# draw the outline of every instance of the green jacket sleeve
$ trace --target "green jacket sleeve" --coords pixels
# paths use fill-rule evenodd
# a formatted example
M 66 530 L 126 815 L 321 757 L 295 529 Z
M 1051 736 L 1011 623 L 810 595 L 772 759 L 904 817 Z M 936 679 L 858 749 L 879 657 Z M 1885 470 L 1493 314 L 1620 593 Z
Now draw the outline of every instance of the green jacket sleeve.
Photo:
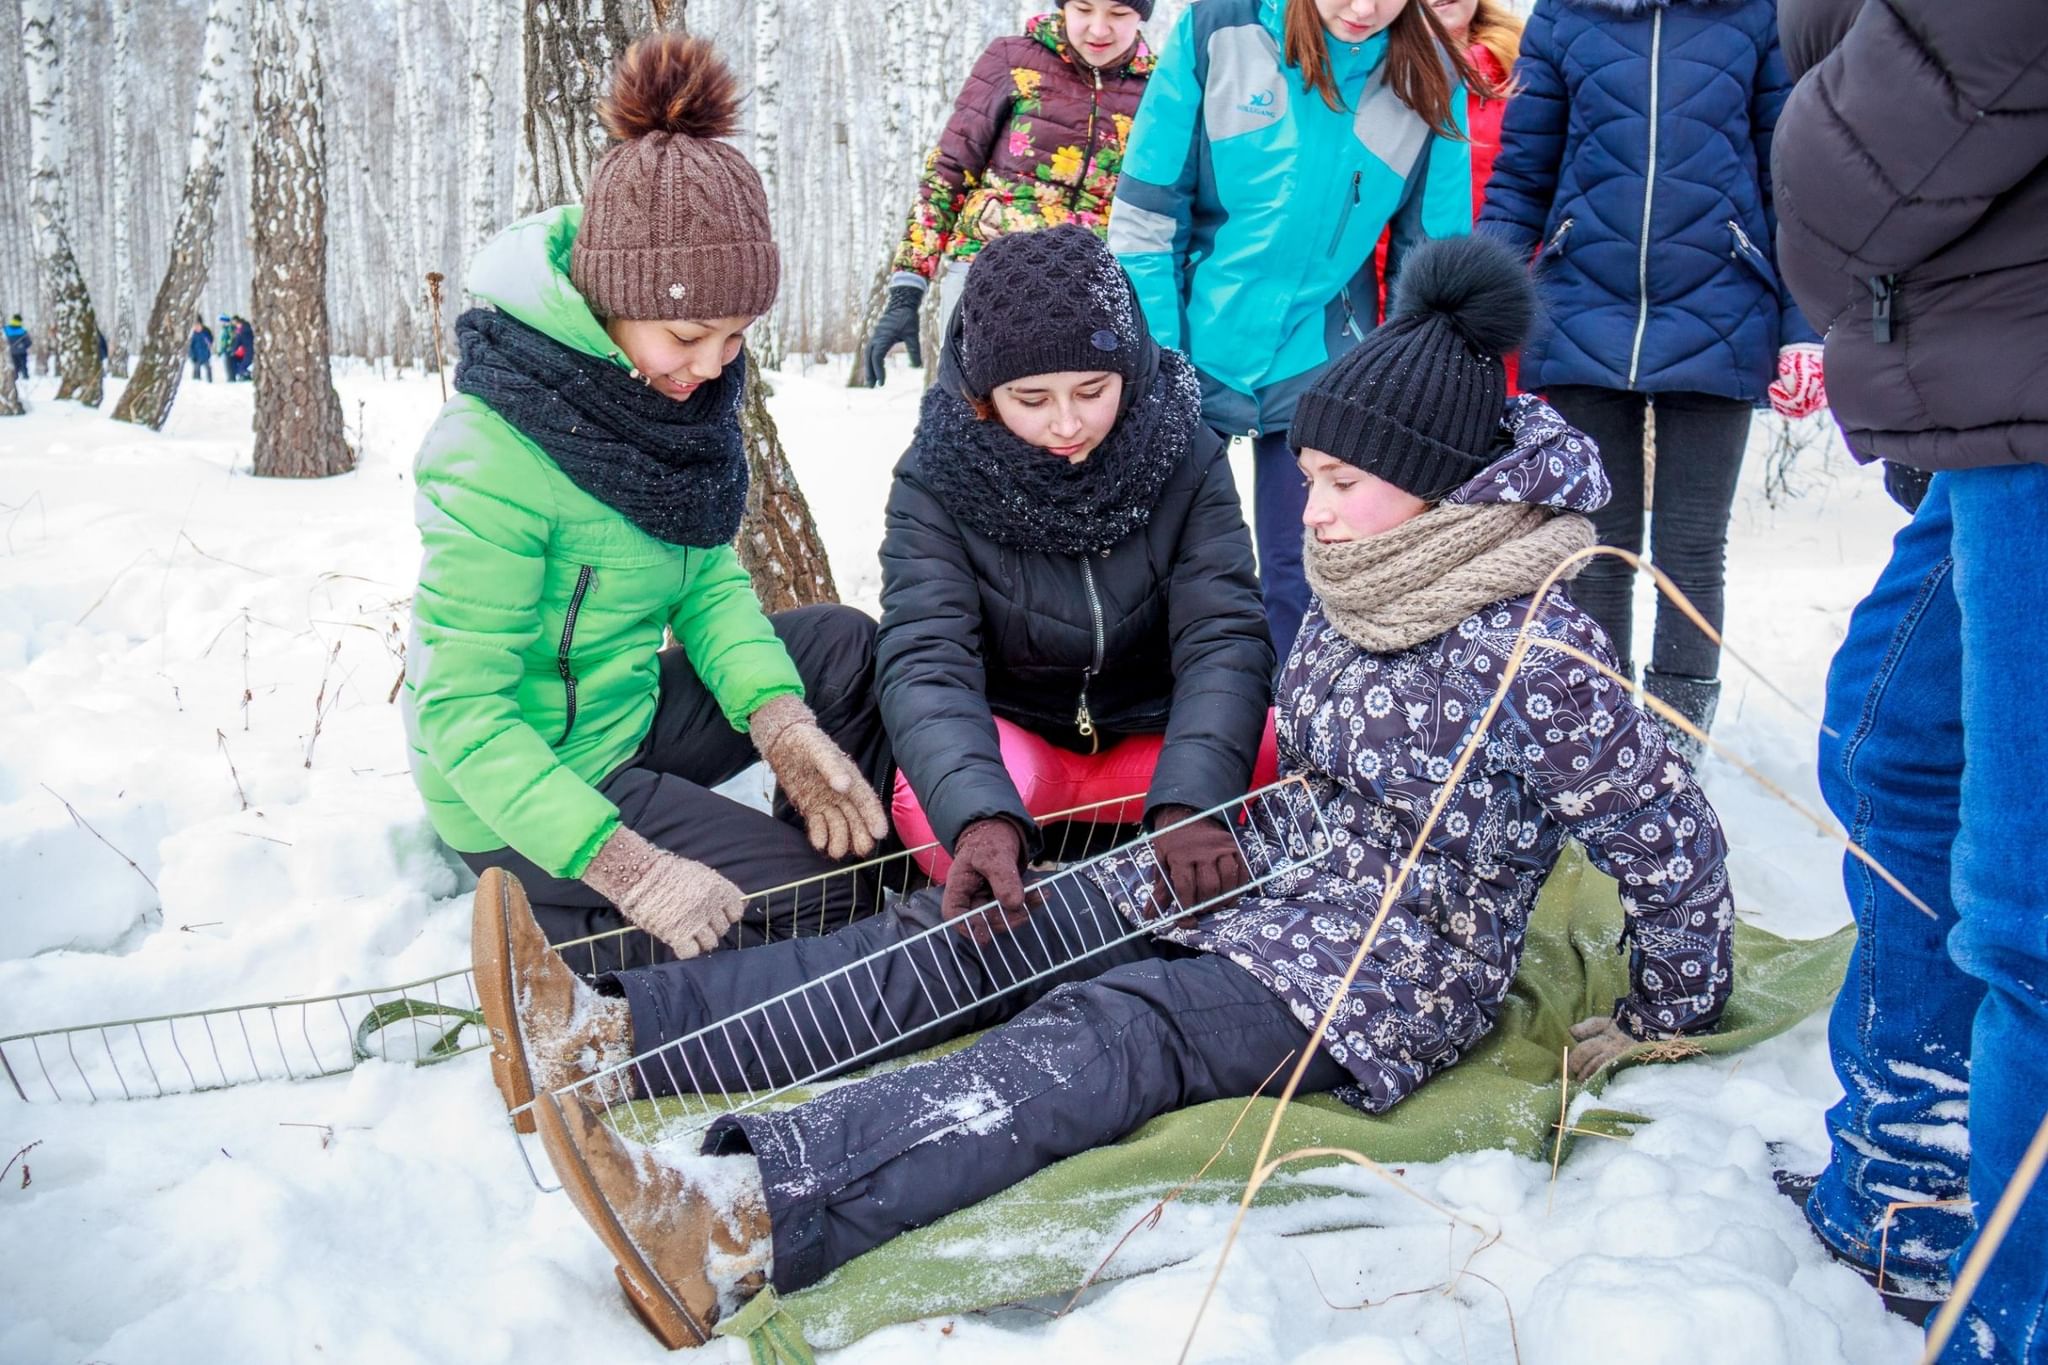
M 478 457 L 444 452 L 422 460 L 416 473 L 423 562 L 414 607 L 417 656 L 412 659 L 418 732 L 426 755 L 465 804 L 504 841 L 554 876 L 577 877 L 620 822 L 614 805 L 557 759 L 548 742 L 522 715 L 517 700 L 524 651 L 538 637 L 548 517 L 510 495 L 495 477 L 486 486 Z
M 775 696 L 803 693 L 803 684 L 794 664 L 760 606 L 748 575 L 729 546 L 693 553 L 688 584 L 669 624 L 689 661 L 735 729 L 744 732 L 752 712 Z

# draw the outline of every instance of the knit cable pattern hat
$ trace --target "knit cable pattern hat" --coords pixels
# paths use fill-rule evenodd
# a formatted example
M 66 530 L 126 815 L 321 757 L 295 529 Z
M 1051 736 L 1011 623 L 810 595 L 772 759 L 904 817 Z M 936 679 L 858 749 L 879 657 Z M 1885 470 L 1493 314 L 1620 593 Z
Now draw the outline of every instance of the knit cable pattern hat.
M 1351 351 L 1329 365 L 1300 400 L 1288 438 L 1294 450 L 1316 449 L 1429 501 L 1438 499 L 1485 470 L 1499 454 L 1507 389 L 1504 356 L 1523 344 L 1536 317 L 1536 296 L 1523 264 L 1509 249 L 1489 239 L 1469 236 L 1428 241 L 1414 252 L 1397 279 L 1389 319 Z
M 611 90 L 599 106 L 600 118 L 616 143 L 593 168 L 585 196 L 585 215 L 571 254 L 570 280 L 599 317 L 635 320 L 680 320 L 762 315 L 772 306 L 780 283 L 779 253 L 773 241 L 766 198 L 758 173 L 726 139 L 739 130 L 735 77 L 706 40 L 659 32 L 634 42 L 619 61 Z
M 969 396 L 985 399 L 999 386 L 1024 377 L 1046 373 L 1110 371 L 1134 382 L 1148 364 L 1143 326 L 1130 283 L 1113 255 L 1092 231 L 1072 223 L 1048 229 L 1007 234 L 990 243 L 974 258 L 958 309 L 961 372 Z

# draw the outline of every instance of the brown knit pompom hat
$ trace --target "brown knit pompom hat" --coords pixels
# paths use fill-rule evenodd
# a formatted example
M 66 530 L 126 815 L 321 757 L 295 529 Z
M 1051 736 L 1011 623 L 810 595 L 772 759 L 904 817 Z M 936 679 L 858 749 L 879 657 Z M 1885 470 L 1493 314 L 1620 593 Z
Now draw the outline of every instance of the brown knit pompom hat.
M 570 280 L 600 318 L 667 321 L 762 315 L 772 306 L 780 281 L 779 253 L 773 241 L 768 206 L 759 176 L 738 150 L 725 141 L 739 129 L 735 78 L 707 40 L 658 32 L 633 42 L 619 61 L 610 93 L 600 102 L 599 115 L 615 142 L 593 169 L 585 197 L 585 215 L 571 254 Z

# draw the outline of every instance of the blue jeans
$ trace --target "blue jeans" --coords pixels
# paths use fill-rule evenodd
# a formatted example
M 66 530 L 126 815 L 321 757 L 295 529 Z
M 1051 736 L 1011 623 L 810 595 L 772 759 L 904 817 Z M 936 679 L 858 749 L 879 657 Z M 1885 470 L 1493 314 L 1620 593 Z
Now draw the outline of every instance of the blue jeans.
M 1278 669 L 1283 670 L 1311 598 L 1303 564 L 1303 518 L 1307 490 L 1285 430 L 1265 432 L 1254 439 L 1254 525 L 1263 598 Z
M 1938 474 L 1870 595 L 1858 606 L 1830 671 L 1819 770 L 1826 801 L 1854 839 L 1932 909 L 1931 918 L 1853 857 L 1843 865 L 1860 936 L 1830 1022 L 1831 1049 L 1846 1095 L 1827 1115 L 1833 1155 L 1806 1208 L 1820 1236 L 1850 1258 L 1891 1274 L 1945 1288 L 2007 1184 L 2048 1108 L 2048 823 L 2039 805 L 2048 763 L 2048 728 L 2039 721 L 2040 653 L 2033 632 L 2048 601 L 2048 466 L 2021 464 Z M 2048 1188 L 2035 1188 L 2003 1242 L 1942 1360 L 2048 1361 Z M 1968 1201 L 1891 1211 L 1891 1204 Z

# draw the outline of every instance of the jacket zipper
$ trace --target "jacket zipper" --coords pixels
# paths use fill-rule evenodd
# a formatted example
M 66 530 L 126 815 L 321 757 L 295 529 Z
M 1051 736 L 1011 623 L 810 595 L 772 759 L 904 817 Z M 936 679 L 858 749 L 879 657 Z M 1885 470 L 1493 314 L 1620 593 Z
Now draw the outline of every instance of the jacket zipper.
M 1893 314 L 1897 283 L 1897 275 L 1871 276 L 1868 283 L 1872 298 L 1872 316 L 1873 338 L 1878 344 L 1890 344 L 1893 339 Z
M 1637 384 L 1642 347 L 1648 319 L 1647 273 L 1655 179 L 1657 175 L 1660 84 L 1662 8 L 1654 10 L 1650 77 L 1648 161 L 1646 176 L 1638 264 L 1639 312 L 1632 348 L 1627 387 L 1633 389 Z
M 1341 209 L 1336 228 L 1326 254 L 1334 258 L 1343 238 L 1354 208 L 1360 203 L 1362 171 L 1355 172 L 1351 184 L 1351 192 Z
M 1070 212 L 1077 206 L 1078 196 L 1086 180 L 1096 145 L 1099 107 L 1102 89 L 1102 75 L 1100 70 L 1091 66 L 1094 84 L 1094 92 L 1092 97 L 1086 143 L 1075 184 L 1070 187 L 1068 197 L 1068 207 Z
M 1727 224 L 1736 241 L 1738 250 L 1758 272 L 1761 276 L 1765 276 L 1766 259 L 1736 220 L 1728 220 Z
M 1091 741 L 1091 753 L 1099 751 L 1100 739 L 1093 722 L 1088 702 L 1088 687 L 1102 667 L 1105 646 L 1103 616 L 1090 561 L 1084 555 L 1080 561 L 1093 627 L 1093 663 L 1085 673 L 1075 720 L 1079 735 Z
M 1558 251 L 1569 232 L 1575 224 L 1575 218 L 1567 217 L 1562 220 L 1554 233 L 1539 253 L 1539 260 L 1546 260 Z
M 566 610 L 557 656 L 558 672 L 563 682 L 565 693 L 565 726 L 555 748 L 566 742 L 575 725 L 577 706 L 577 679 L 571 666 L 571 652 L 575 627 L 585 597 L 594 580 L 594 567 L 580 566 L 577 582 Z

